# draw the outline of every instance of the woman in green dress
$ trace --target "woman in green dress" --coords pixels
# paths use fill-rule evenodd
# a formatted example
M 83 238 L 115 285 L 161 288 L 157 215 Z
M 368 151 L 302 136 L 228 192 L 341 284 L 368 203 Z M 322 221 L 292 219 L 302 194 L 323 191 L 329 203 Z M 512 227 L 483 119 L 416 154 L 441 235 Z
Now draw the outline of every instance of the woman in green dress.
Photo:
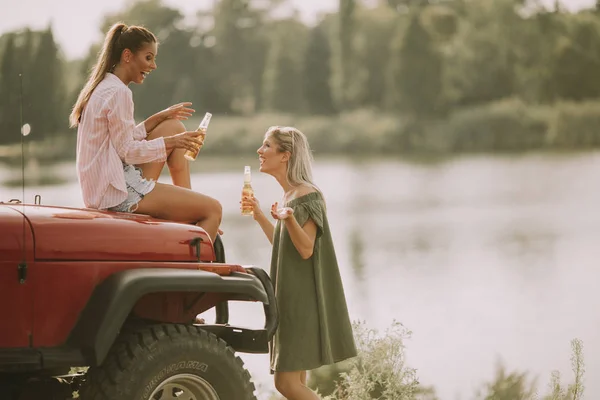
M 357 355 L 344 292 L 326 213 L 326 206 L 321 192 L 312 182 L 312 156 L 308 142 L 304 134 L 293 127 L 272 127 L 267 130 L 262 146 L 258 150 L 261 172 L 273 175 L 284 191 L 281 209 L 276 201 L 269 212 L 276 222 L 275 226 L 263 213 L 257 198 L 242 198 L 242 207 L 252 207 L 254 217 L 273 246 L 270 275 L 273 282 L 281 321 L 271 344 L 270 363 L 277 390 L 289 400 L 310 400 L 319 399 L 317 395 L 306 386 L 306 371 L 341 361 Z

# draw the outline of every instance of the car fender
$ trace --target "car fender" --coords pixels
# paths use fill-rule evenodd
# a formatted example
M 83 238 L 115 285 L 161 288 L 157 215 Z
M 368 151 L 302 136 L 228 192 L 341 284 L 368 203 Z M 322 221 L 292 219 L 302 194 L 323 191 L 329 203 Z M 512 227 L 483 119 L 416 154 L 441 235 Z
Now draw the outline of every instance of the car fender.
M 235 273 L 229 276 L 220 276 L 214 273 L 200 270 L 165 268 L 140 268 L 122 271 L 112 274 L 96 287 L 89 299 L 67 341 L 67 345 L 81 349 L 84 358 L 88 365 L 98 365 L 102 363 L 134 306 L 139 299 L 150 293 L 169 292 L 200 292 L 233 293 L 248 296 L 249 300 L 259 301 L 268 306 L 269 298 L 260 279 L 253 274 Z

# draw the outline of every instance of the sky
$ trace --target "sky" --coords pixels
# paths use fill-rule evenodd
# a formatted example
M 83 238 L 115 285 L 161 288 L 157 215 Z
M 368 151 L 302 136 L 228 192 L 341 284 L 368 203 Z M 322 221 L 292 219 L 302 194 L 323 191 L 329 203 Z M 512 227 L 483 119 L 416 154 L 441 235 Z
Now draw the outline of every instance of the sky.
M 132 0 L 0 0 L 0 34 L 28 26 L 33 29 L 45 29 L 51 22 L 56 40 L 59 44 L 66 58 L 71 59 L 84 56 L 91 44 L 102 39 L 102 34 L 99 29 L 102 18 L 105 14 L 118 11 L 124 8 L 127 2 Z M 290 4 L 298 10 L 303 20 L 310 23 L 316 19 L 318 13 L 332 11 L 337 8 L 339 0 L 287 0 Z M 214 0 L 163 0 L 164 3 L 180 10 L 185 14 L 192 14 L 199 9 L 208 7 Z M 593 5 L 596 0 L 559 0 L 566 8 L 572 10 Z M 555 0 L 540 0 L 544 3 L 552 4 Z

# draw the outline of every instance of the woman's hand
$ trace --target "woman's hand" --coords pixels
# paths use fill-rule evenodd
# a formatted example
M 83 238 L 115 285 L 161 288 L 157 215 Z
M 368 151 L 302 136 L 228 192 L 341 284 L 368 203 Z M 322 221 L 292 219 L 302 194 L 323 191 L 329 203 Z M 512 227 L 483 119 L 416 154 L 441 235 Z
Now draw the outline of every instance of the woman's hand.
M 161 123 L 169 119 L 186 120 L 195 110 L 188 107 L 193 103 L 189 102 L 184 102 L 172 106 L 153 115 L 144 121 L 146 132 L 150 132 L 154 129 Z
M 265 234 L 267 238 L 271 244 L 273 243 L 274 229 L 273 223 L 269 221 L 262 211 L 260 205 L 259 201 L 253 196 L 242 196 L 241 207 L 251 207 L 253 211 L 253 219 L 258 223 Z
M 279 220 L 284 220 L 291 216 L 294 212 L 293 208 L 288 207 L 278 208 L 278 202 L 275 202 L 271 207 L 271 215 L 274 219 Z
M 248 207 L 251 207 L 253 211 L 253 217 L 256 221 L 263 213 L 261 209 L 259 201 L 253 196 L 250 197 L 244 196 L 240 202 L 241 205 L 240 208 L 241 209 Z
M 190 102 L 184 102 L 182 103 L 176 104 L 156 114 L 161 120 L 172 119 L 183 120 L 187 120 L 192 114 L 195 110 L 188 107 L 193 104 Z
M 164 138 L 165 146 L 167 151 L 178 148 L 194 151 L 199 147 L 203 145 L 203 137 L 200 131 L 187 131 L 175 135 Z

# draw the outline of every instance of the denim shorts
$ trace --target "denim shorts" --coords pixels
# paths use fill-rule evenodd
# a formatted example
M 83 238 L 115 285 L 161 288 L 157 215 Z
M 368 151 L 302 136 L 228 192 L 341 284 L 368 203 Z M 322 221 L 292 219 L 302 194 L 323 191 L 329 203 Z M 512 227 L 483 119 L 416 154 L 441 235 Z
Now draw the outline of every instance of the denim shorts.
M 123 164 L 124 173 L 128 196 L 123 202 L 116 206 L 109 208 L 110 211 L 132 213 L 136 211 L 139 203 L 145 195 L 151 192 L 155 188 L 156 181 L 143 178 L 141 168 L 132 165 Z

